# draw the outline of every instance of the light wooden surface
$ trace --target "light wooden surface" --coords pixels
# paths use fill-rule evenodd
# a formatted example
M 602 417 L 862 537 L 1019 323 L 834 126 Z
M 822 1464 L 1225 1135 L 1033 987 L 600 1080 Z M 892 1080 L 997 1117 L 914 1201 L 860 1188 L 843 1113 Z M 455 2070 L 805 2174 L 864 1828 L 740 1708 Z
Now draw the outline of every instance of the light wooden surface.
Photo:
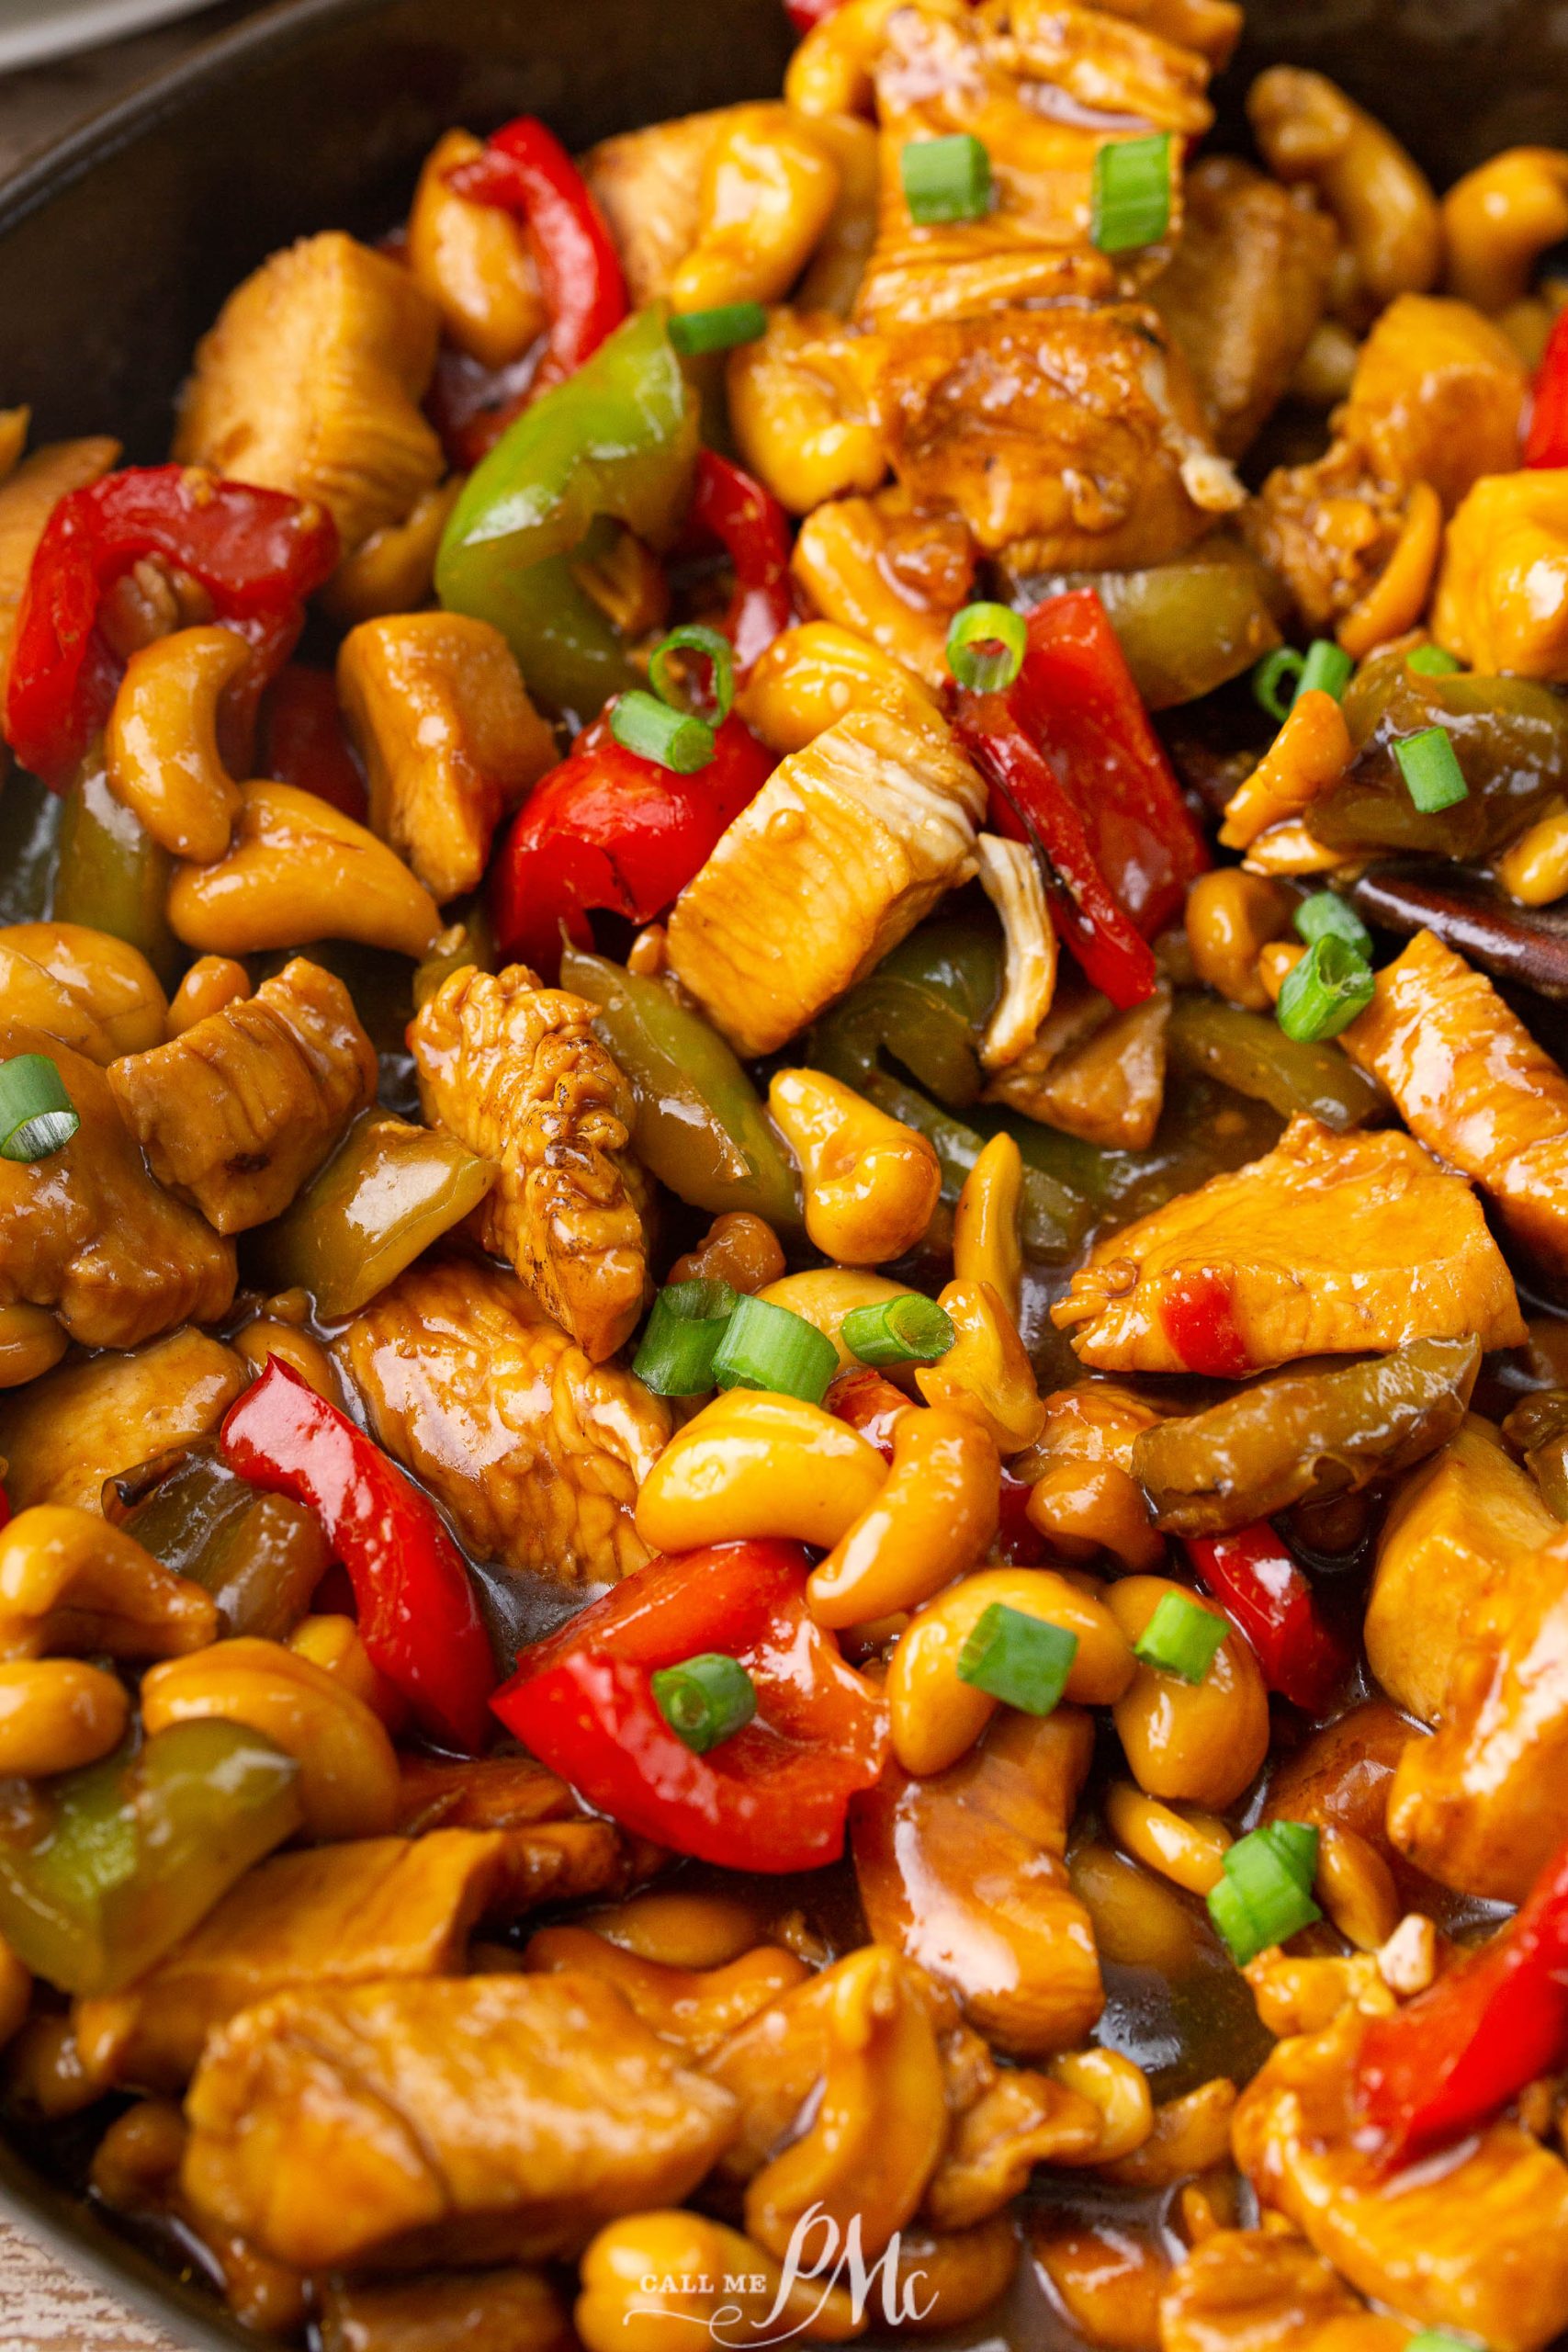
M 186 2346 L 125 2311 L 10 2223 L 0 2222 L 0 2344 L 6 2352 L 186 2352 Z

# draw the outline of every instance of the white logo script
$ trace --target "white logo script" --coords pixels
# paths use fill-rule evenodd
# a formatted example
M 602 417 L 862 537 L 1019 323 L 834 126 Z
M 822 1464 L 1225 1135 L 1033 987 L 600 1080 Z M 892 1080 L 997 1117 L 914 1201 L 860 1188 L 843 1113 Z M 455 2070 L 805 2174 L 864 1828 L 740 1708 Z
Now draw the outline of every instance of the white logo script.
M 889 2327 L 919 2323 L 935 2308 L 936 2294 L 922 2301 L 919 2292 L 928 2274 L 913 2267 L 900 2276 L 901 2239 L 896 2231 L 881 2255 L 869 2267 L 863 2257 L 860 2215 L 852 2216 L 842 2233 L 836 2221 L 815 2203 L 802 2214 L 793 2229 L 770 2308 L 761 2308 L 771 2283 L 765 2271 L 649 2273 L 638 2280 L 639 2297 L 623 2315 L 623 2324 L 643 2315 L 684 2319 L 707 2329 L 714 2343 L 728 2352 L 764 2352 L 804 2333 L 836 2291 L 847 2293 L 855 2328 L 863 2324 L 874 2290 L 880 2289 L 881 2314 Z M 680 2309 L 684 2301 L 708 2308 Z

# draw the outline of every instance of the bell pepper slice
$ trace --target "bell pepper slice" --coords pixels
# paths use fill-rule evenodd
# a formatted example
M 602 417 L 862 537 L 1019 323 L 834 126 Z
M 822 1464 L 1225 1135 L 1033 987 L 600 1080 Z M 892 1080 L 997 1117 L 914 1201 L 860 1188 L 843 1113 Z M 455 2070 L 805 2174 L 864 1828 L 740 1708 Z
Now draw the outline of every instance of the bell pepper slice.
M 280 1359 L 270 1357 L 261 1376 L 231 1408 L 220 1429 L 221 1453 L 233 1470 L 262 1490 L 284 1494 L 313 1510 L 354 1589 L 362 1639 L 371 1661 L 405 1697 L 423 1728 L 434 1738 L 473 1753 L 484 1745 L 488 1729 L 487 1704 L 495 1681 L 489 1643 L 463 1559 L 434 1508 L 374 1443 Z
M 1555 469 L 1568 467 L 1568 312 L 1560 312 L 1550 334 L 1534 383 L 1532 408 L 1523 452 L 1523 465 L 1532 469 Z
M 737 1869 L 776 1874 L 821 1866 L 841 1854 L 849 1800 L 878 1780 L 889 1747 L 884 1705 L 810 1616 L 804 1597 L 810 1555 L 795 1544 L 749 1540 L 652 1561 L 571 1620 L 558 1634 L 520 1653 L 516 1673 L 491 1702 L 502 1723 L 539 1758 L 623 1826 L 682 1854 Z M 654 1671 L 716 1650 L 743 1665 L 756 1688 L 759 1711 L 751 1723 L 705 1755 L 694 1754 L 671 1729 L 651 1694 Z
M 574 375 L 531 402 L 472 473 L 446 527 L 435 568 L 437 594 L 446 607 L 491 622 L 505 635 L 530 690 L 558 710 L 586 721 L 615 693 L 638 685 L 615 628 L 573 574 L 572 561 L 603 521 L 619 522 L 656 546 L 670 541 L 687 505 L 697 447 L 698 409 L 667 332 L 667 308 L 656 303 L 618 327 Z
M 712 450 L 705 448 L 698 454 L 691 503 L 682 541 L 683 549 L 716 540 L 728 556 L 735 576 L 735 587 L 722 626 L 735 649 L 737 672 L 743 674 L 773 639 L 795 622 L 795 615 L 789 569 L 792 543 L 788 520 L 780 503 L 747 472 Z
M 5 735 L 19 763 L 58 790 L 109 714 L 121 668 L 96 628 L 104 596 L 114 582 L 142 558 L 153 554 L 194 578 L 209 593 L 216 619 L 248 639 L 254 657 L 244 682 L 254 694 L 285 662 L 303 623 L 303 600 L 327 579 L 337 562 L 339 537 L 326 511 L 281 492 L 218 478 L 202 469 L 167 465 L 119 471 L 68 494 L 56 505 L 39 541 L 18 610 L 5 709 Z
M 784 0 L 785 13 L 794 30 L 802 37 L 838 12 L 845 0 Z
M 1347 1649 L 1321 1617 L 1312 1584 L 1266 1519 L 1219 1536 L 1184 1538 L 1185 1547 L 1199 1577 L 1256 1652 L 1267 1686 L 1314 1716 L 1327 1713 L 1353 1665 Z
M 1531 2081 L 1568 2065 L 1568 1849 L 1566 1843 L 1542 1872 L 1516 1917 L 1481 1949 L 1461 1959 L 1427 1990 L 1390 2017 L 1370 2019 L 1358 2055 L 1356 2095 L 1360 2112 L 1383 2138 L 1385 2156 L 1392 2166 L 1458 2140 L 1490 2120 Z
M 693 774 L 676 774 L 615 742 L 607 712 L 581 733 L 568 759 L 540 780 L 511 827 L 495 868 L 491 906 L 500 952 L 553 974 L 560 955 L 560 926 L 581 946 L 592 946 L 587 910 L 602 909 L 644 923 L 669 907 L 706 860 L 723 832 L 756 795 L 774 764 L 767 750 L 733 714 L 717 729 L 713 759 Z

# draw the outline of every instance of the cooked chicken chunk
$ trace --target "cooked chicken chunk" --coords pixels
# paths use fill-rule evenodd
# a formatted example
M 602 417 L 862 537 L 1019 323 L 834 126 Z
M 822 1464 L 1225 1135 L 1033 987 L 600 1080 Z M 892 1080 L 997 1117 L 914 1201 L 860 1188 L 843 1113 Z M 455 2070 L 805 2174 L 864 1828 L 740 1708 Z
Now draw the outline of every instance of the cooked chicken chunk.
M 1164 1104 L 1171 991 L 1163 982 L 1147 1001 L 1118 1014 L 1096 991 L 1072 992 L 1050 1012 L 1020 1058 L 990 1081 L 984 1098 L 1019 1109 L 1028 1116 L 1107 1148 L 1146 1149 L 1153 1140 Z
M 1294 2234 L 1262 2230 L 1218 2230 L 1197 2245 L 1173 2273 L 1159 2306 L 1160 2352 L 1403 2352 L 1408 2334 L 1398 2321 L 1367 2312 L 1327 2262 Z
M 47 1031 L 102 1067 L 123 1054 L 142 1052 L 164 1042 L 167 1007 L 164 990 L 146 958 L 133 946 L 107 933 L 71 922 L 28 922 L 0 928 L 0 997 L 10 1018 Z
M 1376 2152 L 1356 2146 L 1358 2119 L 1350 2108 L 1351 2072 L 1365 2018 L 1351 2007 L 1325 2032 L 1281 2043 L 1237 2103 L 1233 2133 L 1235 2156 L 1264 2204 L 1283 2213 L 1354 2287 L 1418 2326 L 1463 2331 L 1500 2352 L 1537 2352 L 1568 2324 L 1568 2167 L 1512 2122 L 1499 2121 L 1461 2145 L 1442 2164 L 1416 2166 L 1388 2178 L 1378 2172 Z
M 496 977 L 468 967 L 455 972 L 418 1012 L 408 1032 L 426 1120 L 502 1167 L 501 1179 L 479 1213 L 484 1246 L 509 1259 L 547 1313 L 563 1327 L 593 1363 L 604 1361 L 628 1337 L 641 1312 L 649 1277 L 642 1215 L 647 1182 L 628 1146 L 633 1103 L 628 1083 L 592 1030 L 593 1005 L 567 990 L 546 988 L 527 967 L 514 964 Z
M 1420 931 L 1396 959 L 1379 973 L 1374 1001 L 1341 1037 L 1340 1043 L 1357 1064 L 1382 1080 L 1414 1134 L 1446 1162 L 1459 1169 L 1496 1199 L 1509 1230 L 1552 1274 L 1568 1276 L 1568 1079 L 1484 977 L 1428 931 Z
M 429 1487 L 478 1556 L 571 1583 L 617 1579 L 649 1557 L 632 1521 L 637 1492 L 670 1433 L 669 1408 L 623 1369 L 595 1366 L 531 1301 L 521 1284 L 494 1268 L 455 1260 L 415 1265 L 378 1295 L 339 1338 L 335 1351 L 363 1400 L 373 1434 Z
M 439 903 L 474 889 L 482 878 L 495 827 L 557 759 L 553 732 L 534 709 L 505 639 L 487 621 L 431 610 L 370 620 L 352 631 L 340 649 L 336 679 L 344 714 L 367 771 L 370 827 L 394 846 Z
M 439 439 L 418 408 L 434 364 L 439 327 L 436 310 L 406 269 L 341 232 L 327 232 L 276 252 L 232 293 L 199 348 L 183 399 L 173 454 L 177 460 L 316 502 L 332 513 L 346 554 L 381 526 L 401 520 L 445 469 Z
M 678 899 L 668 926 L 669 959 L 679 978 L 742 1053 L 774 1050 L 884 957 L 945 892 L 974 872 L 976 829 L 985 807 L 985 787 L 945 731 L 863 707 L 826 729 L 806 748 L 786 757 Z
M 1305 1355 L 1391 1350 L 1416 1338 L 1479 1336 L 1485 1350 L 1519 1344 L 1525 1332 L 1511 1279 L 1467 1183 L 1443 1171 L 1416 1141 L 1395 1131 L 1337 1136 L 1313 1119 L 1297 1117 L 1270 1154 L 1178 1199 L 1100 1242 L 1052 1314 L 1086 1365 L 1120 1372 L 1199 1372 L 1229 1378 Z
M 582 175 L 615 238 L 631 300 L 638 306 L 666 294 L 675 271 L 696 241 L 703 170 L 717 137 L 740 108 L 720 108 L 668 119 L 602 141 L 581 158 Z
M 128 1127 L 141 1144 L 154 1175 L 172 1193 L 194 1204 L 220 1234 L 242 1233 L 279 1215 L 327 1158 L 351 1119 L 375 1097 L 378 1063 L 345 987 L 335 976 L 303 958 L 294 958 L 278 976 L 149 1052 L 128 1055 L 112 1064 L 107 1078 Z
M 0 1160 L 0 1305 L 29 1304 L 52 1309 L 72 1337 L 86 1346 L 128 1349 L 184 1320 L 216 1321 L 232 1300 L 236 1273 L 232 1245 L 220 1239 L 198 1215 L 158 1188 L 149 1174 L 141 1151 L 124 1125 L 110 1084 L 100 1068 L 49 1035 L 8 1019 L 0 1021 L 0 1059 L 32 1053 L 53 1058 L 81 1122 L 77 1134 L 62 1148 L 31 1163 Z
M 0 1398 L 0 1456 L 8 1463 L 6 1489 L 15 1511 L 37 1503 L 68 1504 L 96 1511 L 106 1480 L 212 1432 L 247 1382 L 248 1367 L 236 1351 L 197 1329 L 182 1329 L 132 1352 L 102 1354 L 88 1361 L 68 1363 Z
M 588 1976 L 510 1974 L 445 1982 L 395 1983 L 288 1993 L 240 2013 L 210 2039 L 186 2104 L 193 2129 L 181 2176 L 184 2191 L 205 2222 L 240 2232 L 271 2257 L 306 2269 L 536 2259 L 572 2253 L 615 2214 L 679 2202 L 702 2178 L 735 2128 L 735 2102 L 726 2091 L 684 2068 L 609 1987 Z
M 515 2267 L 469 2273 L 439 2274 L 397 2281 L 333 2280 L 321 2286 L 317 2306 L 321 2352 L 573 2352 L 579 2342 L 553 2284 L 540 2272 Z
M 1167 268 L 1150 288 L 1150 299 L 1191 367 L 1215 445 L 1229 458 L 1244 453 L 1290 383 L 1325 307 L 1337 242 L 1334 225 L 1303 190 L 1288 191 L 1236 157 L 1203 158 L 1187 176 L 1183 233 Z
M 115 465 L 120 454 L 120 443 L 99 435 L 39 447 L 0 483 L 0 696 L 6 684 L 17 610 L 39 538 L 52 511 L 62 496 L 98 479 Z

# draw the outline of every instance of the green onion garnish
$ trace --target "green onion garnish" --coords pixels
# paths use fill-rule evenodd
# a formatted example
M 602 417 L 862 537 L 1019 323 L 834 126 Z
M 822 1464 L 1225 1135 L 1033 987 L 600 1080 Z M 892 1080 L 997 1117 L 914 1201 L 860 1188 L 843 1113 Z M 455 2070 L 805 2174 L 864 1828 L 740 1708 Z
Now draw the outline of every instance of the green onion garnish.
M 692 1751 L 703 1755 L 752 1721 L 757 1708 L 756 1690 L 747 1670 L 734 1658 L 717 1652 L 695 1656 L 680 1664 L 652 1672 L 649 1682 L 655 1702 L 675 1736 Z
M 720 1388 L 744 1387 L 789 1395 L 819 1405 L 839 1368 L 839 1354 L 831 1340 L 803 1317 L 784 1307 L 746 1295 L 738 1301 L 712 1362 L 715 1379 Z
M 953 618 L 946 642 L 947 665 L 960 685 L 976 692 L 988 692 L 1008 686 L 1016 679 L 1021 667 L 1027 641 L 1024 619 L 1007 606 L 992 602 L 976 602 L 964 606 Z
M 1143 1665 L 1174 1675 L 1192 1684 L 1202 1683 L 1230 1627 L 1227 1620 L 1196 1602 L 1184 1593 L 1168 1592 L 1161 1598 L 1142 1635 L 1134 1645 L 1134 1654 Z
M 667 1285 L 658 1295 L 631 1369 L 652 1392 L 665 1396 L 704 1396 L 715 1387 L 714 1359 L 739 1295 L 724 1282 L 694 1281 Z
M 1337 892 L 1325 888 L 1313 894 L 1297 906 L 1292 916 L 1293 926 L 1299 936 L 1309 944 L 1325 936 L 1335 935 L 1370 962 L 1373 944 L 1371 933 L 1350 905 Z
M 1315 1861 L 1317 1832 L 1307 1825 L 1273 1823 L 1237 1840 L 1225 1853 L 1222 1878 L 1206 1899 L 1211 1918 L 1237 1964 L 1244 1965 L 1259 1952 L 1283 1940 L 1323 1917 L 1309 1890 Z M 1312 1860 L 1303 1872 L 1303 1862 L 1310 1838 Z
M 957 133 L 934 139 L 908 141 L 901 150 L 900 164 L 903 193 L 911 220 L 920 226 L 971 220 L 985 217 L 991 200 L 990 158 L 983 143 L 971 133 Z
M 80 1120 L 53 1059 L 40 1054 L 17 1056 L 0 1064 L 0 1157 L 15 1162 L 34 1162 L 50 1156 L 68 1144 L 79 1129 Z
M 1332 933 L 1317 938 L 1284 978 L 1275 1011 L 1280 1029 L 1297 1042 L 1320 1042 L 1337 1036 L 1371 1001 L 1375 991 L 1374 975 L 1365 957 L 1338 935 Z
M 1437 676 L 1450 674 L 1460 671 L 1463 667 L 1457 657 L 1440 646 L 1430 644 L 1415 649 L 1406 658 L 1406 669 L 1420 674 Z M 1423 2340 L 1417 2337 L 1412 2341 L 1417 2344 Z M 1452 2339 L 1435 2339 L 1445 2342 Z
M 1100 252 L 1112 254 L 1153 244 L 1166 233 L 1170 219 L 1173 141 L 1168 132 L 1106 143 L 1096 151 L 1091 199 L 1091 242 Z
M 1341 699 L 1353 673 L 1354 664 L 1351 656 L 1334 640 L 1319 639 L 1313 641 L 1307 650 L 1297 690 L 1297 695 L 1313 690 L 1325 692 L 1337 701 Z
M 985 1610 L 963 1645 L 956 1663 L 959 1679 L 1007 1704 L 1040 1717 L 1050 1713 L 1061 1700 L 1078 1645 L 1076 1634 L 1002 1603 L 993 1603 Z
M 699 718 L 676 710 L 652 694 L 637 688 L 622 694 L 611 707 L 610 721 L 613 739 L 624 748 L 674 773 L 686 774 L 697 772 L 713 759 L 715 749 L 714 730 Z
M 649 683 L 660 702 L 683 714 L 687 707 L 670 669 L 671 657 L 682 651 L 698 655 L 709 665 L 710 678 L 708 697 L 713 710 L 703 714 L 704 723 L 716 730 L 729 714 L 734 697 L 734 659 L 730 641 L 718 630 L 702 624 L 687 624 L 670 632 L 655 649 L 649 660 Z
M 1474 2352 L 1473 2344 L 1445 2331 L 1435 2329 L 1426 2329 L 1408 2338 L 1403 2352 Z
M 676 313 L 669 319 L 668 332 L 672 345 L 682 356 L 694 356 L 739 345 L 761 338 L 767 330 L 766 311 L 761 303 L 747 300 L 687 313 Z
M 1421 813 L 1437 813 L 1469 797 L 1469 789 L 1447 729 L 1434 726 L 1393 743 L 1393 752 L 1413 804 Z
M 953 1346 L 956 1334 L 950 1316 L 934 1301 L 917 1293 L 907 1293 L 881 1304 L 858 1307 L 844 1317 L 839 1331 L 844 1345 L 863 1363 L 875 1366 L 934 1363 Z
M 1251 683 L 1255 698 L 1269 716 L 1281 725 L 1287 718 L 1305 666 L 1305 657 L 1294 648 L 1282 646 L 1270 652 L 1257 663 L 1252 673 Z M 1281 691 L 1288 680 L 1289 693 Z

